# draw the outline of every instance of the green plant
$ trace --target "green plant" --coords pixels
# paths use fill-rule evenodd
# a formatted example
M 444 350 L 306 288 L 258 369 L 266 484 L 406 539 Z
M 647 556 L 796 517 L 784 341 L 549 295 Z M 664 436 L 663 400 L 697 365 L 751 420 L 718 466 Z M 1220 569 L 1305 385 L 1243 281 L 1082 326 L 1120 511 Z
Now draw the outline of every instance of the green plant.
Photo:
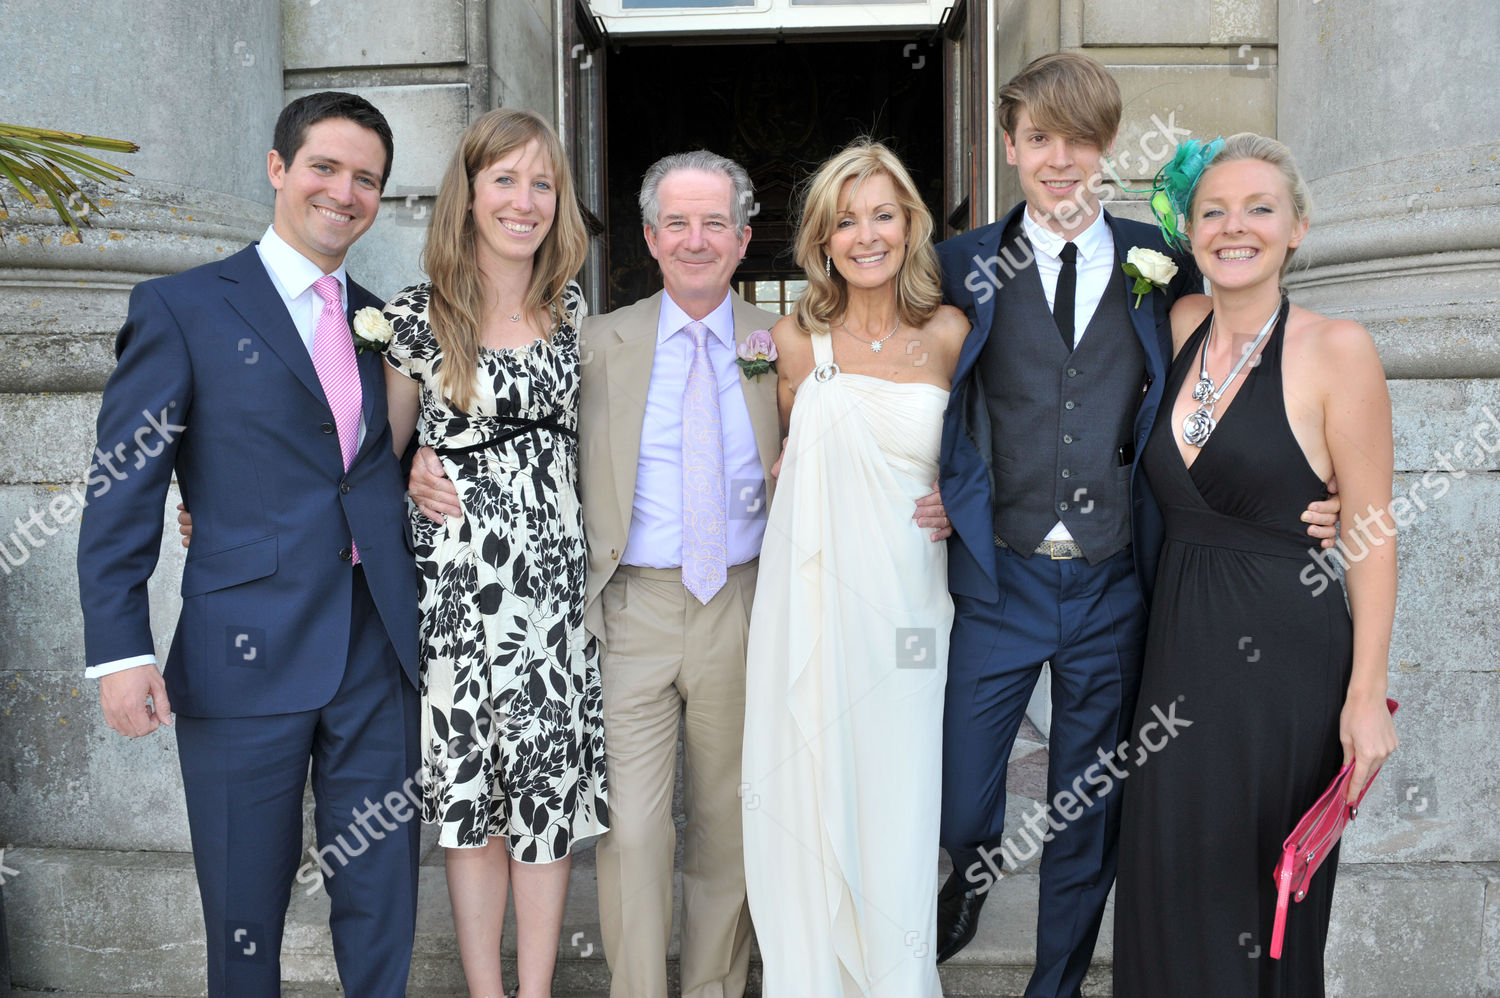
M 0 124 L 0 172 L 26 201 L 32 204 L 40 203 L 38 192 L 47 198 L 64 223 L 76 234 L 80 217 L 88 225 L 87 214 L 99 207 L 79 187 L 69 172 L 92 180 L 114 182 L 131 175 L 129 171 L 76 150 L 82 148 L 132 154 L 140 149 L 134 142 L 40 128 Z M 0 196 L 0 209 L 6 205 Z

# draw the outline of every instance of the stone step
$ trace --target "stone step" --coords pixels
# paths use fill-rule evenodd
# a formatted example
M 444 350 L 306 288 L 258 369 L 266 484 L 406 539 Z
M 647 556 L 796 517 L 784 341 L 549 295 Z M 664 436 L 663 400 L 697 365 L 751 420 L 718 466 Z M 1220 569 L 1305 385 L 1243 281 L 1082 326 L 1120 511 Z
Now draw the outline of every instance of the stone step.
M 21 987 L 81 995 L 202 995 L 203 927 L 191 859 L 188 854 L 16 848 L 6 852 L 7 862 L 20 872 L 5 887 L 14 983 Z M 974 942 L 941 971 L 947 994 L 1019 995 L 1029 974 L 1036 903 L 1036 877 L 1026 873 L 1006 877 L 996 888 Z M 594 853 L 586 848 L 575 853 L 554 991 L 558 998 L 603 996 L 608 990 L 608 974 L 598 930 Z M 429 854 L 420 871 L 419 904 L 411 986 L 413 996 L 463 995 L 464 989 L 440 853 Z M 329 905 L 325 892 L 296 884 L 282 945 L 283 978 L 297 994 L 337 993 L 337 976 L 327 924 Z M 1106 994 L 1107 966 L 1099 966 L 1085 994 Z M 502 952 L 514 958 L 513 916 L 508 916 Z M 752 968 L 753 992 L 758 993 L 758 957 Z M 675 957 L 678 939 L 675 931 L 670 952 Z
M 58 994 L 98 998 L 194 998 L 203 994 L 203 926 L 190 857 L 186 854 L 30 848 L 6 849 L 5 864 L 18 872 L 3 887 L 13 981 L 20 995 Z M 1329 998 L 1457 998 L 1500 994 L 1500 968 L 1487 962 L 1482 940 L 1500 936 L 1500 864 L 1349 864 L 1340 867 L 1327 957 Z M 1036 874 L 1023 870 L 998 882 L 973 943 L 940 970 L 947 997 L 1020 995 L 1030 972 L 1037 890 Z M 555 987 L 557 998 L 604 998 L 609 978 L 598 941 L 592 851 L 579 851 L 571 883 Z M 415 998 L 443 998 L 464 993 L 440 857 L 429 857 L 421 872 L 421 897 L 410 994 Z M 328 937 L 326 896 L 298 893 L 292 904 L 282 952 L 286 995 L 307 998 L 339 994 Z M 1108 911 L 1084 995 L 1109 995 L 1111 915 Z M 1398 946 L 1392 946 L 1392 912 L 1402 913 Z

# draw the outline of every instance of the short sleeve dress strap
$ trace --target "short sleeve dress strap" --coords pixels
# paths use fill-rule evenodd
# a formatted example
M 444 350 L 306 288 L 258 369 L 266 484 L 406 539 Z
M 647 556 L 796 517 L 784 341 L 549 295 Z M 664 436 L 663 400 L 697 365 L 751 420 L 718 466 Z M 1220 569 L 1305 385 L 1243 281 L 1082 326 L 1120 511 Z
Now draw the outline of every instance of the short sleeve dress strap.
M 823 381 L 838 371 L 834 358 L 831 333 L 810 333 L 815 365 L 814 372 L 819 375 L 818 380 Z
M 564 287 L 561 298 L 562 302 L 563 321 L 576 330 L 589 313 L 587 303 L 580 287 L 576 281 L 569 280 Z
M 430 297 L 430 285 L 422 284 L 403 289 L 384 306 L 383 315 L 393 326 L 393 336 L 385 354 L 387 363 L 401 373 L 417 381 L 425 381 L 432 375 L 434 364 L 438 357 L 437 343 L 428 320 L 428 308 Z

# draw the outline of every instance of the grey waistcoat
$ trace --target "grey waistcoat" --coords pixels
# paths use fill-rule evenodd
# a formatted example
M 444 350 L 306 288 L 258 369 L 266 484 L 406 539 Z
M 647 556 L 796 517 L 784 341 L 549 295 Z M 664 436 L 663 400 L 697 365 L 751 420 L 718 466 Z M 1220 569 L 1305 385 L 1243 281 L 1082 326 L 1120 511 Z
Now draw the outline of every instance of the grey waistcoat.
M 1060 518 L 1091 564 L 1097 564 L 1130 544 L 1130 477 L 1133 465 L 1132 429 L 1145 378 L 1145 354 L 1131 322 L 1123 273 L 1117 267 L 1083 335 L 1069 354 L 1047 306 L 1037 269 L 1030 265 L 998 296 L 991 333 L 979 359 L 990 421 L 993 452 L 995 533 L 1017 552 L 1031 553 Z

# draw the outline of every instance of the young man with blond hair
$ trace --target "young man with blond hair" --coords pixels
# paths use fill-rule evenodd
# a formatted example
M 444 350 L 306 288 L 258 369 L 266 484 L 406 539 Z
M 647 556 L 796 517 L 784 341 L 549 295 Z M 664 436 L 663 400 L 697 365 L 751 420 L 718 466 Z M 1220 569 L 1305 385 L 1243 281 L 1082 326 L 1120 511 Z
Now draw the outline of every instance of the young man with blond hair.
M 987 892 L 998 876 L 1008 757 L 1043 663 L 1051 663 L 1052 703 L 1045 825 L 1033 822 L 1045 843 L 1040 869 L 1036 962 L 1026 998 L 1077 997 L 1090 962 L 1115 870 L 1122 776 L 1106 767 L 1127 735 L 1135 711 L 1149 598 L 1164 529 L 1154 497 L 1134 465 L 1160 407 L 1171 352 L 1170 307 L 1179 295 L 1200 289 L 1201 279 L 1190 257 L 1172 254 L 1156 227 L 1110 215 L 1101 207 L 1101 162 L 1118 132 L 1122 104 L 1118 85 L 1102 65 L 1082 55 L 1057 52 L 1034 61 L 998 92 L 1007 161 L 1015 168 L 1026 199 L 999 221 L 940 244 L 945 300 L 963 309 L 974 327 L 961 353 L 943 431 L 940 490 L 956 535 L 950 542 L 950 587 L 956 602 L 945 710 L 942 839 L 955 867 L 939 899 L 938 960 L 946 960 L 972 940 Z M 1133 247 L 1173 256 L 1177 273 L 1137 301 L 1121 268 Z M 1314 504 L 1313 518 L 1326 525 L 1328 504 Z

